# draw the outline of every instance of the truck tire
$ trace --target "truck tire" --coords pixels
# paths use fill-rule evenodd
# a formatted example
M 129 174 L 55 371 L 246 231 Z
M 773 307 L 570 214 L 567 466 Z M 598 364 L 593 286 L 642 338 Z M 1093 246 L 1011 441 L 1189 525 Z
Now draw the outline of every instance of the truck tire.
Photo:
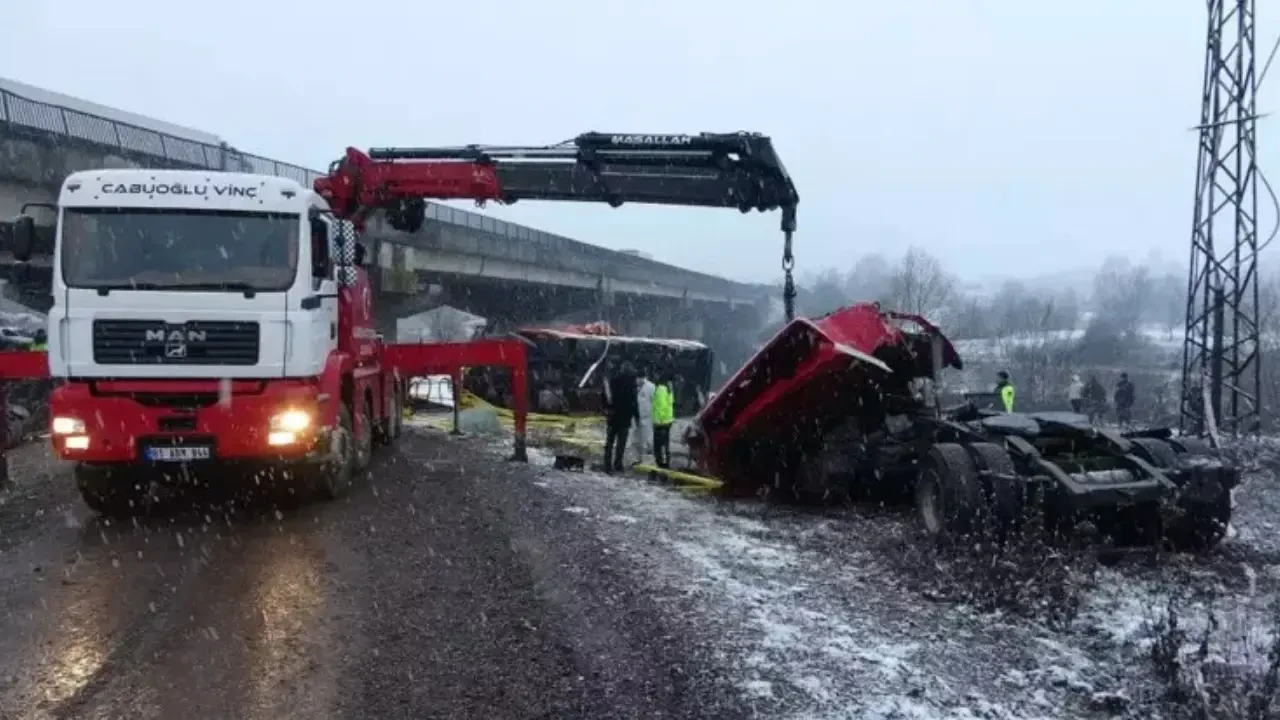
M 362 472 L 370 466 L 372 455 L 377 423 L 373 411 L 373 404 L 371 399 L 366 396 L 363 402 L 364 421 L 361 430 L 355 433 L 354 471 Z
M 834 474 L 828 466 L 826 449 L 820 445 L 800 451 L 793 457 L 794 469 L 793 491 L 797 501 L 806 504 L 817 504 L 840 503 L 848 501 L 847 484 Z
M 74 476 L 77 488 L 85 504 L 92 510 L 106 517 L 126 517 L 144 512 L 148 504 L 149 483 L 144 485 L 135 481 L 133 474 L 110 467 L 98 467 L 81 464 L 74 466 Z
M 954 443 L 940 443 L 931 447 L 921 462 L 915 490 L 915 503 L 918 516 L 926 535 L 940 541 L 949 541 L 971 535 L 983 528 L 986 505 L 977 471 L 965 447 Z
M 1232 494 L 1229 490 L 1219 494 L 1214 501 L 1207 503 L 1192 503 L 1184 502 L 1179 504 L 1177 517 L 1165 525 L 1164 535 L 1170 546 L 1176 551 L 1204 551 L 1216 547 L 1226 536 L 1233 510 Z
M 1169 469 L 1177 466 L 1177 457 L 1174 448 L 1164 441 L 1153 438 L 1131 438 L 1131 443 L 1138 448 L 1140 454 L 1151 464 L 1158 469 Z
M 1202 438 L 1192 437 L 1178 437 L 1176 438 L 1171 438 L 1169 442 L 1177 454 L 1185 454 L 1198 456 L 1211 455 L 1215 455 L 1217 451 L 1213 448 L 1209 442 Z
M 324 461 L 316 471 L 313 486 L 316 497 L 323 501 L 331 501 L 342 497 L 352 486 L 355 473 L 355 449 L 353 424 L 350 409 L 344 405 L 339 410 L 338 426 L 331 432 L 329 440 L 329 458 Z
M 391 446 L 397 441 L 401 434 L 403 421 L 401 399 L 399 387 L 393 383 L 392 389 L 387 398 L 387 416 L 385 420 L 377 430 L 376 439 L 379 445 Z
M 1233 511 L 1232 491 L 1227 490 L 1208 503 L 1181 501 L 1178 506 L 1178 514 L 1166 523 L 1163 535 L 1171 547 L 1178 551 L 1204 551 L 1216 547 L 1226 536 Z M 1168 442 L 1173 456 L 1172 465 L 1178 455 L 1205 457 L 1221 459 L 1220 453 L 1203 438 L 1173 438 Z
M 978 442 L 967 445 L 978 470 L 992 473 L 986 484 L 989 495 L 987 502 L 988 519 L 1002 538 L 1019 527 L 1028 509 L 1027 486 L 1018 475 L 1012 458 L 1005 448 L 995 443 Z
M 403 411 L 401 394 L 398 386 L 395 386 L 389 405 L 389 413 L 387 425 L 387 441 L 389 445 L 393 445 L 400 437 L 402 433 L 403 421 Z
M 1175 516 L 1166 519 L 1163 529 L 1164 538 L 1173 549 L 1179 551 L 1201 551 L 1213 548 L 1225 538 L 1232 513 L 1232 493 L 1227 490 L 1208 503 L 1183 501 L 1178 502 Z M 1178 465 L 1178 455 L 1210 455 L 1214 452 L 1207 444 L 1192 438 L 1179 441 L 1180 449 L 1169 442 L 1148 438 L 1135 438 L 1131 441 L 1140 447 L 1158 469 L 1172 468 Z

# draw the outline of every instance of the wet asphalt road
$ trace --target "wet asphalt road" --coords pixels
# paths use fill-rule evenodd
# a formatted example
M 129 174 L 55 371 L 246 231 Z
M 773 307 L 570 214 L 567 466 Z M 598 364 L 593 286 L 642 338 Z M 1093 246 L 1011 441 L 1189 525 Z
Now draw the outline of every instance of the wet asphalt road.
M 491 460 L 462 442 L 409 432 L 396 450 L 381 450 L 365 486 L 339 502 L 283 511 L 264 501 L 234 510 L 192 502 L 136 522 L 110 523 L 90 515 L 75 494 L 69 469 L 50 460 L 44 443 L 21 448 L 12 459 L 16 485 L 0 494 L 0 718 L 510 718 L 749 717 L 696 654 L 696 629 L 681 626 L 681 608 L 656 604 L 630 581 L 628 561 L 564 521 L 563 509 L 533 488 L 534 468 Z

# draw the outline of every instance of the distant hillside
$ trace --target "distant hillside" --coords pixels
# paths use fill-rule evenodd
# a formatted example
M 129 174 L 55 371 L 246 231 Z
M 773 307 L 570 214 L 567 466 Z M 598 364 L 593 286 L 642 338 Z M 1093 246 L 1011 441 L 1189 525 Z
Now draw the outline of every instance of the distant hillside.
M 993 292 L 1009 281 L 1014 280 L 1028 287 L 1054 292 L 1073 290 L 1081 297 L 1087 297 L 1092 294 L 1094 281 L 1102 266 L 1102 261 L 1096 264 L 1067 269 L 1053 273 L 1024 277 L 1008 274 L 994 274 L 971 280 L 967 279 L 962 282 L 962 287 L 968 290 Z M 1153 258 L 1145 261 L 1133 260 L 1135 265 L 1141 264 L 1147 267 L 1152 276 L 1159 276 L 1170 274 L 1181 276 L 1186 273 L 1186 268 L 1178 263 L 1157 258 Z

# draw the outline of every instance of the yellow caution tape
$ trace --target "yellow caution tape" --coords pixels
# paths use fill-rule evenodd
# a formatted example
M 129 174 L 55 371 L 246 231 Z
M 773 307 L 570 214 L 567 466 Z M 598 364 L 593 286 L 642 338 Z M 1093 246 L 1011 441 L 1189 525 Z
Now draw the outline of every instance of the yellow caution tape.
M 558 429 L 553 427 L 530 428 L 529 446 L 544 447 L 559 455 L 594 456 L 603 455 L 604 443 L 600 438 L 573 431 L 572 425 L 568 430 L 547 434 L 538 431 Z M 699 495 L 720 489 L 724 484 L 720 480 L 670 468 L 661 468 L 652 464 L 642 463 L 631 466 L 632 471 L 645 476 L 661 478 L 680 486 L 680 491 Z M 425 420 L 427 427 L 448 432 L 453 430 L 452 415 L 434 415 Z M 478 403 L 489 404 L 477 398 Z M 555 423 L 546 423 L 549 427 Z
M 669 468 L 662 468 L 649 464 L 639 464 L 632 467 L 634 470 L 651 476 L 658 476 L 682 485 L 703 490 L 716 490 L 722 487 L 723 483 L 719 480 Z
M 582 424 L 587 425 L 603 425 L 603 417 L 593 414 L 549 414 L 528 412 L 526 416 L 527 425 L 553 425 L 558 426 Z M 469 391 L 463 391 L 458 408 L 463 409 L 483 408 L 493 412 L 505 423 L 514 423 L 514 414 L 510 409 L 497 406 L 477 396 Z

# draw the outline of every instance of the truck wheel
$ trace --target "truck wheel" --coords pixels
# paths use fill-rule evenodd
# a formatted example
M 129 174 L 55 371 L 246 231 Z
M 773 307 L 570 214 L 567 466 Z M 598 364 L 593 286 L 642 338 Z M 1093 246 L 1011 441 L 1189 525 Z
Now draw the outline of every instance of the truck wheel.
M 985 505 L 981 485 L 974 464 L 963 446 L 953 443 L 942 443 L 932 446 L 923 460 L 915 489 L 916 509 L 924 530 L 932 538 L 945 541 L 970 535 L 981 528 Z
M 1190 437 L 1180 437 L 1176 438 L 1171 438 L 1169 442 L 1178 454 L 1184 454 L 1200 456 L 1209 455 L 1214 455 L 1216 451 L 1209 442 L 1202 438 Z
M 78 491 L 86 505 L 95 512 L 108 517 L 124 517 L 145 512 L 151 484 L 141 484 L 130 474 L 107 467 L 97 467 L 80 464 L 74 467 L 74 476 Z
M 371 461 L 376 423 L 372 401 L 366 397 L 363 408 L 365 414 L 361 429 L 355 433 L 355 444 L 354 469 L 358 472 L 363 471 L 369 467 Z
M 379 445 L 390 446 L 398 439 L 401 433 L 403 421 L 399 388 L 393 385 L 392 391 L 387 397 L 387 416 L 377 429 L 375 439 Z
M 1225 538 L 1233 511 L 1232 492 L 1228 490 L 1222 492 L 1211 502 L 1191 502 L 1184 500 L 1178 504 L 1177 515 L 1166 523 L 1164 530 L 1165 537 L 1171 547 L 1178 551 L 1202 551 L 1214 548 Z M 1177 455 L 1220 458 L 1220 453 L 1201 437 L 1170 438 L 1167 444 L 1170 448 L 1169 466 L 1175 465 Z
M 314 483 L 316 495 L 322 500 L 329 501 L 339 498 L 349 490 L 353 483 L 355 459 L 355 449 L 353 425 L 350 409 L 345 405 L 340 408 L 338 426 L 331 431 L 329 441 L 329 456 L 318 469 Z
M 1027 487 L 1023 480 L 1019 477 L 1012 458 L 1004 447 L 994 443 L 978 442 L 967 445 L 979 471 L 988 471 L 989 498 L 985 506 L 995 530 L 1003 537 L 1010 531 L 1017 528 L 1028 511 Z
M 389 429 L 388 433 L 390 442 L 393 443 L 399 439 L 402 433 L 404 417 L 403 414 L 403 406 L 402 391 L 398 384 L 395 385 L 390 408 Z
M 1146 460 L 1158 469 L 1171 469 L 1177 465 L 1177 458 L 1174 448 L 1162 440 L 1151 438 L 1131 438 L 1131 443 L 1137 447 Z
M 1178 551 L 1202 551 L 1214 548 L 1225 538 L 1232 514 L 1232 492 L 1226 491 L 1219 494 L 1214 501 L 1207 503 L 1180 503 L 1178 516 L 1166 525 L 1164 534 L 1171 547 Z
M 802 503 L 821 504 L 844 502 L 848 500 L 847 488 L 840 478 L 833 474 L 828 466 L 825 448 L 818 446 L 801 451 L 794 459 L 795 472 L 793 489 L 796 499 Z

